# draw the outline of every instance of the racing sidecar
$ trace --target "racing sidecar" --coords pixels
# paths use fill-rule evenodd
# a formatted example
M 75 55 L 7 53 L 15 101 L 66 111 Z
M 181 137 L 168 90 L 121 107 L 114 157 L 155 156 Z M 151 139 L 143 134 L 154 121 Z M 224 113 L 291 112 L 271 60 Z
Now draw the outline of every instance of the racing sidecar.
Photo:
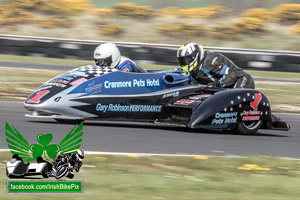
M 181 75 L 179 71 L 171 70 L 150 71 L 147 73 L 137 73 L 123 72 L 104 68 L 97 66 L 81 66 L 58 76 L 48 81 L 42 85 L 26 99 L 24 106 L 32 113 L 25 116 L 30 117 L 35 117 L 52 118 L 59 122 L 72 122 L 76 123 L 84 120 L 137 121 L 168 124 L 190 128 L 222 129 L 228 131 L 236 131 L 243 134 L 254 134 L 260 129 L 266 129 L 289 130 L 289 125 L 277 118 L 272 117 L 270 104 L 266 96 L 260 91 L 253 89 L 229 89 L 221 88 L 211 89 L 206 87 L 205 85 L 193 84 L 188 77 Z
M 48 162 L 32 163 L 27 163 L 23 162 L 23 160 L 17 156 L 13 155 L 17 158 L 12 157 L 11 161 L 7 162 L 6 167 L 6 173 L 9 178 L 24 178 L 25 176 L 42 175 L 44 179 L 45 178 L 48 178 L 47 173 L 49 173 L 51 170 L 51 164 L 47 163 Z

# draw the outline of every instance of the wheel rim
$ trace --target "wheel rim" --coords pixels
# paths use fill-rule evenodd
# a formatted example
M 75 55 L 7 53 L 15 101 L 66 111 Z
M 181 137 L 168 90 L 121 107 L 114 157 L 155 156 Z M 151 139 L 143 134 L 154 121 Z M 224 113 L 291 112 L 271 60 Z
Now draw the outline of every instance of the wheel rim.
M 242 122 L 242 123 L 246 128 L 250 130 L 254 130 L 260 126 L 261 122 L 262 121 L 252 121 L 250 122 Z

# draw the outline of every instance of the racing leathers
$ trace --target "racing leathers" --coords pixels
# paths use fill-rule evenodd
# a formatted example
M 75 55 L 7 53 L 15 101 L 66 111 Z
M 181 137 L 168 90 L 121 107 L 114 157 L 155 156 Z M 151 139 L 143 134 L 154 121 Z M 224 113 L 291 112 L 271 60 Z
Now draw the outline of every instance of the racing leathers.
M 123 56 L 121 56 L 121 59 L 119 65 L 117 67 L 118 70 L 125 72 L 129 72 L 144 73 L 147 71 L 143 69 L 135 63 L 135 62 L 128 58 Z
M 222 54 L 208 51 L 205 51 L 203 60 L 201 64 L 193 70 L 191 72 L 192 77 L 200 83 L 208 86 L 209 87 L 215 87 L 236 88 L 250 88 L 254 89 L 255 87 L 254 81 L 252 77 L 234 64 L 233 62 Z

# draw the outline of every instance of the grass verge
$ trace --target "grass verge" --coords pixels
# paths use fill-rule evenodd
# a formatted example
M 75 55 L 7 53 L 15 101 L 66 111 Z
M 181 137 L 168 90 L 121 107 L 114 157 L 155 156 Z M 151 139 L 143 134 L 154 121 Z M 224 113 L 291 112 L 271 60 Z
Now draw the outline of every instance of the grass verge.
M 92 61 L 79 60 L 69 59 L 50 58 L 46 57 L 40 57 L 26 56 L 22 56 L 10 55 L 0 54 L 0 62 L 16 62 L 20 63 L 39 64 L 60 65 L 67 66 L 77 66 L 93 64 L 95 63 Z
M 57 75 L 64 72 L 63 71 L 49 70 L 26 69 L 18 68 L 0 68 L 0 100 L 11 101 L 9 100 L 19 101 L 23 101 L 36 89 L 44 82 Z
M 207 199 L 240 200 L 261 199 L 290 200 L 299 199 L 300 193 L 300 168 L 299 161 L 283 158 L 260 156 L 255 156 L 239 158 L 213 157 L 198 156 L 186 157 L 147 157 L 129 156 L 87 155 L 84 160 L 83 166 L 80 173 L 75 173 L 75 179 L 84 181 L 84 195 L 71 195 L 71 199 L 119 199 L 172 199 L 177 200 L 190 199 Z M 0 154 L 1 167 L 0 170 L 3 175 L 0 181 L 1 188 L 0 191 L 1 199 L 17 200 L 28 199 L 52 199 L 58 197 L 61 199 L 69 199 L 70 195 L 62 195 L 50 194 L 41 195 L 37 194 L 25 195 L 5 195 L 6 189 L 5 165 L 7 160 L 10 160 L 10 154 L 2 152 Z
M 272 81 L 274 82 L 257 82 L 256 85 L 256 89 L 257 89 L 262 92 L 267 96 L 269 101 L 271 105 L 272 111 L 279 112 L 283 112 L 300 113 L 300 83 L 277 82 Z

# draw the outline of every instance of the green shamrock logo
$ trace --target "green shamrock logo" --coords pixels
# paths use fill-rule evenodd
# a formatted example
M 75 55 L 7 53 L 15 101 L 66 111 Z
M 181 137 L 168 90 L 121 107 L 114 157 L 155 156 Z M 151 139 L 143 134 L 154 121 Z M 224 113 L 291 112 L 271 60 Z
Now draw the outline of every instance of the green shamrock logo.
M 51 159 L 55 160 L 58 154 L 71 153 L 76 153 L 77 149 L 79 149 L 81 145 L 83 132 L 83 124 L 76 126 L 63 138 L 59 144 L 50 144 L 54 136 L 50 133 L 44 134 L 38 134 L 36 139 L 39 144 L 35 144 L 29 145 L 28 141 L 22 136 L 14 126 L 10 126 L 7 122 L 5 128 L 6 140 L 9 148 L 12 154 L 17 154 L 26 162 L 32 161 L 36 159 L 36 158 L 40 156 L 47 160 Z
M 58 145 L 54 144 L 49 145 L 50 142 L 52 141 L 53 137 L 51 133 L 47 133 L 49 134 L 41 134 L 37 135 L 37 142 L 38 140 L 39 144 L 32 144 L 30 147 L 30 149 L 32 153 L 33 158 L 35 159 L 40 156 L 42 156 L 45 158 L 47 158 L 47 156 L 52 159 L 54 160 L 56 157 L 59 150 L 60 149 Z

